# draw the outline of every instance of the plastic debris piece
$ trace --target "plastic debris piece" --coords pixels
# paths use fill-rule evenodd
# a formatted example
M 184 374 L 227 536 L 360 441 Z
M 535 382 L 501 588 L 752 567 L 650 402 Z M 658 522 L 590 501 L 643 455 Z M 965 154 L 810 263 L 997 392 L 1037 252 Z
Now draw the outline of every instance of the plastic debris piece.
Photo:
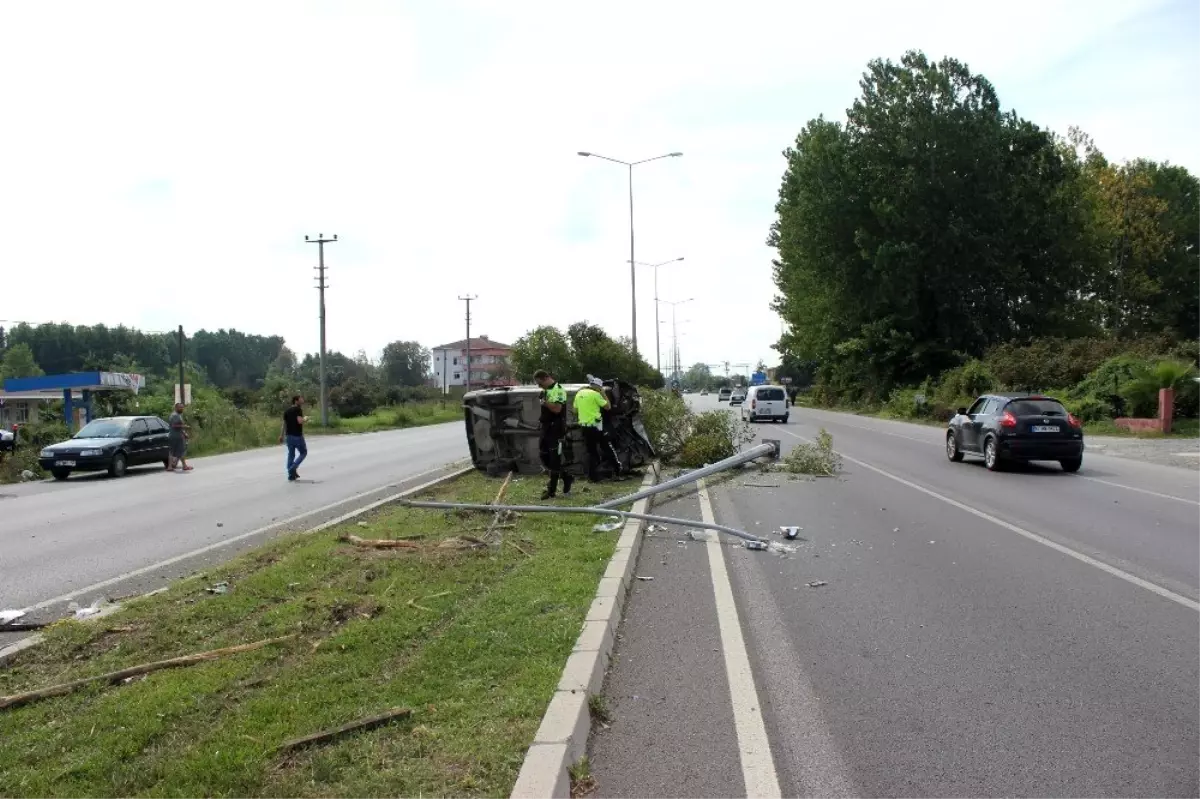
M 21 610 L 0 610 L 0 625 L 7 625 L 26 615 L 26 612 Z
M 813 588 L 822 587 L 828 585 L 827 581 L 819 580 L 816 580 L 806 583 L 806 587 Z
M 639 575 L 635 578 L 640 581 L 653 581 L 655 577 L 651 576 L 641 576 Z
M 714 539 L 716 535 L 714 532 L 707 530 L 688 530 L 687 533 L 689 539 L 695 541 L 706 542 Z
M 610 532 L 618 530 L 624 525 L 624 521 L 619 519 L 614 521 L 598 523 L 592 528 L 594 532 Z
M 747 540 L 745 543 L 745 548 L 751 550 L 766 550 L 769 548 L 767 542 L 761 541 L 755 541 Z
M 930 544 L 934 544 L 937 542 L 934 540 L 930 540 L 929 542 Z
M 647 526 L 646 532 L 651 534 L 656 533 L 662 533 L 667 532 L 667 528 L 658 524 L 652 523 Z
M 207 592 L 213 594 L 227 594 L 230 589 L 228 582 L 222 581 L 215 584 L 205 589 Z
M 798 526 L 781 526 L 780 530 L 784 537 L 790 540 L 795 540 L 798 536 L 799 532 L 802 528 Z
M 84 619 L 99 614 L 100 610 L 101 599 L 96 599 L 90 606 L 84 607 L 77 607 L 74 611 L 74 619 Z
M 369 526 L 368 522 L 363 521 L 359 521 L 358 523 L 357 521 L 357 526 L 363 528 L 368 528 Z

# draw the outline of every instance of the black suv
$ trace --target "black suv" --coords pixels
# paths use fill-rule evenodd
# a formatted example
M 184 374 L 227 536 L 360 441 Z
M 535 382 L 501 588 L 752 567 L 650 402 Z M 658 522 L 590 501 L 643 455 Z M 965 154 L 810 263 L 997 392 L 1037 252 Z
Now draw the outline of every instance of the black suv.
M 1084 443 L 1081 422 L 1066 410 L 1062 403 L 1051 397 L 1027 394 L 990 394 L 979 397 L 970 408 L 959 408 L 955 417 L 950 420 L 945 443 L 947 457 L 954 462 L 961 462 L 965 454 L 982 454 L 987 468 L 992 471 L 1001 471 L 1009 461 L 1058 461 L 1065 472 L 1076 472 L 1081 468 Z

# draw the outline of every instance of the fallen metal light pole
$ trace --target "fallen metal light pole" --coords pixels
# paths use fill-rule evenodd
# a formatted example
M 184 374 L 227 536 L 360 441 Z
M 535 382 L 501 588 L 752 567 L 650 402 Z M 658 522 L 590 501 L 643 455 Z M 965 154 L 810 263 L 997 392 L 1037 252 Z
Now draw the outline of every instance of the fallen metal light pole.
M 772 441 L 758 445 L 728 458 L 684 474 L 680 476 L 629 495 L 609 500 L 596 506 L 600 508 L 611 508 L 627 504 L 706 477 L 762 457 L 779 457 L 779 442 Z
M 527 513 L 578 513 L 613 517 L 630 518 L 666 524 L 715 530 L 749 541 L 767 543 L 765 540 L 740 530 L 723 525 L 692 520 L 637 513 L 598 506 L 594 507 L 493 505 L 489 504 L 424 501 L 414 500 L 399 500 L 397 504 L 408 507 L 450 510 L 474 510 L 495 512 L 500 510 Z

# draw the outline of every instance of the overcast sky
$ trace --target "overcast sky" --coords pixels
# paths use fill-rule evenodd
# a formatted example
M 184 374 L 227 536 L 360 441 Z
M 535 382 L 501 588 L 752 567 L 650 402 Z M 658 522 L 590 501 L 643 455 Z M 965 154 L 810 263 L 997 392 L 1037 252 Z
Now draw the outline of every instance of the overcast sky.
M 315 2 L 251 0 L 194 3 L 5 2 L 0 12 L 3 121 L 0 125 L 0 319 L 136 325 L 151 330 L 229 327 L 283 337 L 301 353 L 317 347 L 316 247 L 304 243 L 305 234 L 339 235 L 329 248 L 328 346 L 350 353 L 363 348 L 374 357 L 392 339 L 415 339 L 430 347 L 463 337 L 463 293 L 475 294 L 473 331 L 509 343 L 534 326 L 588 320 L 619 336 L 630 333 L 627 173 L 622 166 L 575 155 L 584 149 L 628 161 L 683 151 L 684 155 L 634 169 L 637 260 L 687 259 L 659 270 L 660 298 L 694 301 L 678 308 L 681 353 L 687 362 L 772 361 L 781 323 L 768 307 L 774 292 L 766 240 L 787 148 L 806 121 L 820 114 L 843 120 L 867 61 L 918 47 L 934 58 L 953 55 L 993 81 L 1005 107 L 1059 133 L 1078 124 L 1111 159 L 1167 159 L 1200 173 L 1200 4 L 1195 1 L 978 2 L 606 2 Z M 637 294 L 640 349 L 654 363 L 653 270 L 639 269 Z M 663 350 L 668 348 L 671 310 L 664 307 Z

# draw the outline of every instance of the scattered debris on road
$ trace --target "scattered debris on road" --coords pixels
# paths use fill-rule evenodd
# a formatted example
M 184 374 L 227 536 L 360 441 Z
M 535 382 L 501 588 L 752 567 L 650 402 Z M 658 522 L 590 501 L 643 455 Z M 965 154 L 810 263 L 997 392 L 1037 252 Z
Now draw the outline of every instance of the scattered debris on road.
M 221 595 L 229 593 L 230 588 L 229 583 L 225 581 L 221 581 L 205 589 L 208 593 L 213 594 Z
M 26 612 L 22 610 L 0 610 L 0 626 L 8 625 L 25 616 Z
M 793 540 L 797 539 L 799 532 L 804 528 L 797 526 L 782 526 L 779 528 L 782 535 L 789 540 Z
M 744 545 L 746 549 L 760 551 L 769 549 L 767 542 L 755 540 L 747 540 Z
M 639 575 L 635 578 L 640 581 L 653 581 L 655 577 L 651 576 L 641 576 Z
M 593 532 L 612 532 L 622 527 L 624 523 L 621 519 L 614 520 L 616 521 L 599 523 L 593 526 Z
M 73 611 L 73 618 L 77 620 L 85 619 L 100 614 L 103 598 L 96 598 L 90 606 L 82 607 L 73 602 L 68 605 L 68 609 Z
M 815 580 L 807 583 L 806 582 L 806 586 L 810 588 L 815 588 L 822 587 L 828 585 L 827 581 L 821 580 Z

